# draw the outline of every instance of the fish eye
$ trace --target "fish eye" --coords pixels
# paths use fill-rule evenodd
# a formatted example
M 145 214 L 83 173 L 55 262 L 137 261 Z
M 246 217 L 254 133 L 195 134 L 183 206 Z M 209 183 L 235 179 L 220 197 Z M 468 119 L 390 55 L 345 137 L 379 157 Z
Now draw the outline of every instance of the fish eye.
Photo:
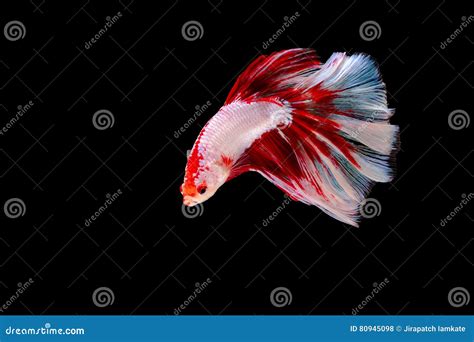
M 199 186 L 197 190 L 198 190 L 199 194 L 205 194 L 206 190 L 207 192 L 207 187 L 205 186 Z

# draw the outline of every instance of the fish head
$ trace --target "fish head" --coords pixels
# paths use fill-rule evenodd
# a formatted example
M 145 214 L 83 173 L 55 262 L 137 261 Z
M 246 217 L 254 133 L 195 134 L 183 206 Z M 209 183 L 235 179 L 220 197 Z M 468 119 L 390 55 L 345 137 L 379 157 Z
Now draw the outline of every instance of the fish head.
M 221 163 L 220 159 L 215 161 L 211 160 L 207 161 L 200 160 L 196 167 L 191 154 L 187 166 L 183 184 L 181 186 L 180 190 L 183 197 L 183 203 L 187 206 L 193 206 L 202 203 L 212 197 L 216 192 L 226 181 L 230 173 L 230 169 Z

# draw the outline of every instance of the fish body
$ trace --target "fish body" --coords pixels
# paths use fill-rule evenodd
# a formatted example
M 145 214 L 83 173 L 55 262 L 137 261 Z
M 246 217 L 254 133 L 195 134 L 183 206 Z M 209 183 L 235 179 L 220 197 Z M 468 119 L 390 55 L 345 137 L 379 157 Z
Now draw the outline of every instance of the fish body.
M 222 107 L 209 121 L 203 129 L 198 139 L 191 150 L 190 157 L 191 163 L 187 170 L 183 188 L 191 194 L 184 197 L 184 204 L 193 205 L 193 198 L 206 186 L 206 193 L 200 195 L 208 197 L 213 195 L 212 191 L 207 192 L 207 184 L 215 182 L 221 184 L 227 180 L 234 164 L 251 146 L 255 142 L 265 133 L 275 129 L 279 126 L 287 126 L 291 121 L 291 114 L 280 101 L 258 101 L 252 102 L 236 101 Z M 211 176 L 216 176 L 212 180 L 208 179 Z
M 293 49 L 274 53 L 269 56 L 261 56 L 247 67 L 237 80 L 224 105 L 203 127 L 189 155 L 181 190 L 184 204 L 191 206 L 209 199 L 226 182 L 247 171 L 257 171 L 295 200 L 318 207 L 336 219 L 355 226 L 359 218 L 358 209 L 374 182 L 389 182 L 393 176 L 393 158 L 398 144 L 398 127 L 388 123 L 393 111 L 387 108 L 385 86 L 372 59 L 365 55 L 348 56 L 342 53 L 336 53 L 323 65 L 311 49 Z

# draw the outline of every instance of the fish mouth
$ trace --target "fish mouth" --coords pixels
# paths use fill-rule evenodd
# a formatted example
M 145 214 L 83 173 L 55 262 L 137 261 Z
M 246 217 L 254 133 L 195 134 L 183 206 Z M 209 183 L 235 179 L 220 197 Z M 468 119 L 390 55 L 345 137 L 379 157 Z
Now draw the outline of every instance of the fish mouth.
M 189 196 L 185 196 L 184 198 L 183 196 L 183 204 L 189 207 L 195 206 L 196 205 L 200 203 L 193 198 Z

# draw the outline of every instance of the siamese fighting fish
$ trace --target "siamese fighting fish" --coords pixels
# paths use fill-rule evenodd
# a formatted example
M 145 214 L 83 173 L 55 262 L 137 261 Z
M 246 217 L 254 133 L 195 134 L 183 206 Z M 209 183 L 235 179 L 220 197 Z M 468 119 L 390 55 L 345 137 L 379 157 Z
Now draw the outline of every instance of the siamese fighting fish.
M 193 206 L 203 202 L 214 196 L 219 188 L 227 182 L 248 171 L 257 172 L 280 189 L 293 200 L 316 206 L 335 219 L 354 226 L 359 224 L 361 206 L 375 182 L 390 182 L 394 176 L 394 157 L 398 149 L 399 127 L 388 122 L 394 111 L 387 107 L 386 88 L 374 59 L 365 54 L 334 53 L 323 64 L 312 49 L 291 49 L 260 56 L 254 60 L 237 79 L 224 104 L 205 125 L 199 134 L 188 157 L 181 191 L 184 205 Z M 236 199 L 225 199 L 228 203 Z

